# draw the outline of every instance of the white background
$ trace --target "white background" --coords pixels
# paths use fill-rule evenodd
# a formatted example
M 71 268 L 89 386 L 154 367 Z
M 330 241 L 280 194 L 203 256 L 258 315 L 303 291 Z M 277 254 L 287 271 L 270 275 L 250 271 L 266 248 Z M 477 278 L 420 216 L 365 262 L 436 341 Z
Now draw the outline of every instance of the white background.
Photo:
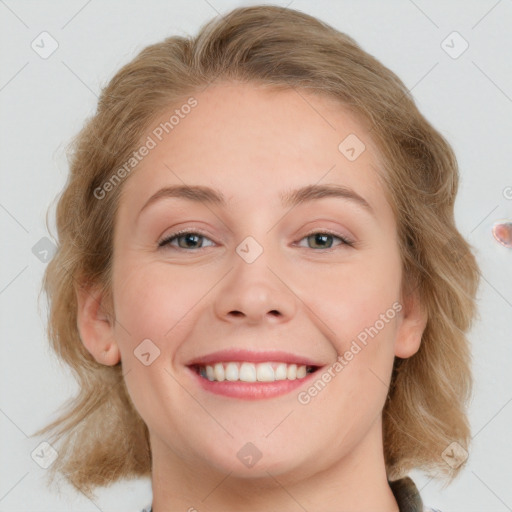
M 58 490 L 45 488 L 45 472 L 29 456 L 41 441 L 29 435 L 53 418 L 58 407 L 77 390 L 69 371 L 58 363 L 49 350 L 44 331 L 45 309 L 38 311 L 37 300 L 44 266 L 31 249 L 46 233 L 45 212 L 65 183 L 67 168 L 64 147 L 95 109 L 99 93 L 116 71 L 144 47 L 173 34 L 190 35 L 212 17 L 250 2 L 220 0 L 58 1 L 0 0 L 0 76 L 1 148 L 0 222 L 3 244 L 0 268 L 1 355 L 0 360 L 0 440 L 1 446 L 0 511 L 138 511 L 152 500 L 149 480 L 122 482 L 108 489 L 99 489 L 94 503 L 64 483 Z M 512 510 L 512 406 L 511 337 L 512 301 L 512 250 L 499 245 L 492 237 L 491 229 L 495 221 L 512 218 L 512 200 L 505 192 L 512 184 L 511 157 L 512 103 L 512 2 L 504 0 L 458 1 L 314 1 L 272 2 L 312 14 L 354 37 L 358 43 L 396 73 L 411 91 L 421 111 L 455 148 L 461 171 L 461 184 L 456 206 L 456 221 L 461 232 L 474 247 L 484 277 L 478 294 L 480 317 L 470 334 L 473 351 L 475 386 L 470 415 L 474 438 L 466 468 L 458 479 L 445 489 L 419 472 L 412 475 L 426 503 L 448 512 L 503 512 Z M 441 48 L 441 42 L 455 30 L 470 44 L 468 50 L 455 60 Z M 48 31 L 60 46 L 48 59 L 42 59 L 30 46 L 42 31 Z

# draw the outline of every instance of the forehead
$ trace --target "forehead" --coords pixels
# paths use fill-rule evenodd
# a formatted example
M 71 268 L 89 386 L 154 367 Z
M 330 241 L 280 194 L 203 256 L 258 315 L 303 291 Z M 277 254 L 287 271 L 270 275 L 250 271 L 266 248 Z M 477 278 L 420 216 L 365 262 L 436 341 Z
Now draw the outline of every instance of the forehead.
M 171 117 L 180 109 L 180 105 L 174 105 L 157 116 L 142 140 L 150 136 L 156 144 L 136 167 L 124 186 L 122 203 L 128 201 L 133 208 L 140 209 L 148 198 L 159 189 L 171 185 L 204 185 L 220 190 L 233 208 L 268 205 L 271 201 L 277 208 L 285 191 L 313 184 L 338 184 L 351 188 L 368 200 L 376 210 L 389 210 L 377 177 L 379 163 L 377 152 L 364 124 L 341 103 L 330 97 L 301 90 L 272 90 L 251 84 L 226 83 L 210 86 L 202 92 L 193 95 L 198 104 L 192 109 L 185 109 L 169 123 Z

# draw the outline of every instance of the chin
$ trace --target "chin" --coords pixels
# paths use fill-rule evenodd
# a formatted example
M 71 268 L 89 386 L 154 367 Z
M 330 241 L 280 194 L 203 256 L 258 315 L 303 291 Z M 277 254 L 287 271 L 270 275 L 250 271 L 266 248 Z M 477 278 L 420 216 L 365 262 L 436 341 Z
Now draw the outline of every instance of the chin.
M 230 473 L 231 478 L 249 479 L 268 478 L 272 476 L 297 473 L 300 467 L 304 468 L 305 460 L 302 446 L 299 454 L 296 445 L 288 447 L 287 449 L 275 447 L 265 439 L 260 441 L 239 443 L 235 442 L 230 443 L 237 446 L 225 447 L 227 446 L 213 448 L 207 463 L 223 473 Z

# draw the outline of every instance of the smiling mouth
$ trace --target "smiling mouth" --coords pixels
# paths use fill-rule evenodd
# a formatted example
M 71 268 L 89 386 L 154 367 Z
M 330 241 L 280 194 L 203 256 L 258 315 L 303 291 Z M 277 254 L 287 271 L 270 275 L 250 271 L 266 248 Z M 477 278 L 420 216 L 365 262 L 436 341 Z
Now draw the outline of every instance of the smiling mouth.
M 286 395 L 310 382 L 314 373 L 326 365 L 305 356 L 284 351 L 269 350 L 225 349 L 201 356 L 189 362 L 186 367 L 196 383 L 206 392 L 229 398 L 244 400 L 254 400 L 267 399 Z
M 195 364 L 190 366 L 199 376 L 211 382 L 246 382 L 251 383 L 262 382 L 289 381 L 300 380 L 305 378 L 310 374 L 315 372 L 320 367 L 310 365 L 290 364 L 282 362 L 262 362 L 258 363 L 246 362 L 216 362 L 218 363 L 205 365 Z

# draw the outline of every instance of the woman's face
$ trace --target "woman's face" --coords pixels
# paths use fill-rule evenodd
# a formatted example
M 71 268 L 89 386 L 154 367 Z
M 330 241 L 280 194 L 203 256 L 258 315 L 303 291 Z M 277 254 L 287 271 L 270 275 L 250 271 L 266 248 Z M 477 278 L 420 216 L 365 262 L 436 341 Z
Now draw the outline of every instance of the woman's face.
M 419 317 L 407 312 L 401 296 L 401 266 L 395 219 L 377 178 L 379 162 L 366 128 L 334 99 L 292 90 L 273 92 L 249 84 L 212 85 L 196 96 L 197 106 L 184 109 L 170 132 L 154 130 L 172 116 L 177 106 L 164 113 L 147 134 L 156 143 L 124 183 L 116 220 L 113 268 L 114 327 L 111 333 L 120 352 L 128 392 L 150 431 L 154 464 L 213 468 L 233 476 L 300 475 L 317 472 L 352 456 L 382 458 L 381 417 L 395 356 L 408 357 L 418 349 L 422 328 L 418 330 Z M 185 192 L 185 187 L 201 187 L 201 193 Z M 172 238 L 176 230 L 188 233 Z

